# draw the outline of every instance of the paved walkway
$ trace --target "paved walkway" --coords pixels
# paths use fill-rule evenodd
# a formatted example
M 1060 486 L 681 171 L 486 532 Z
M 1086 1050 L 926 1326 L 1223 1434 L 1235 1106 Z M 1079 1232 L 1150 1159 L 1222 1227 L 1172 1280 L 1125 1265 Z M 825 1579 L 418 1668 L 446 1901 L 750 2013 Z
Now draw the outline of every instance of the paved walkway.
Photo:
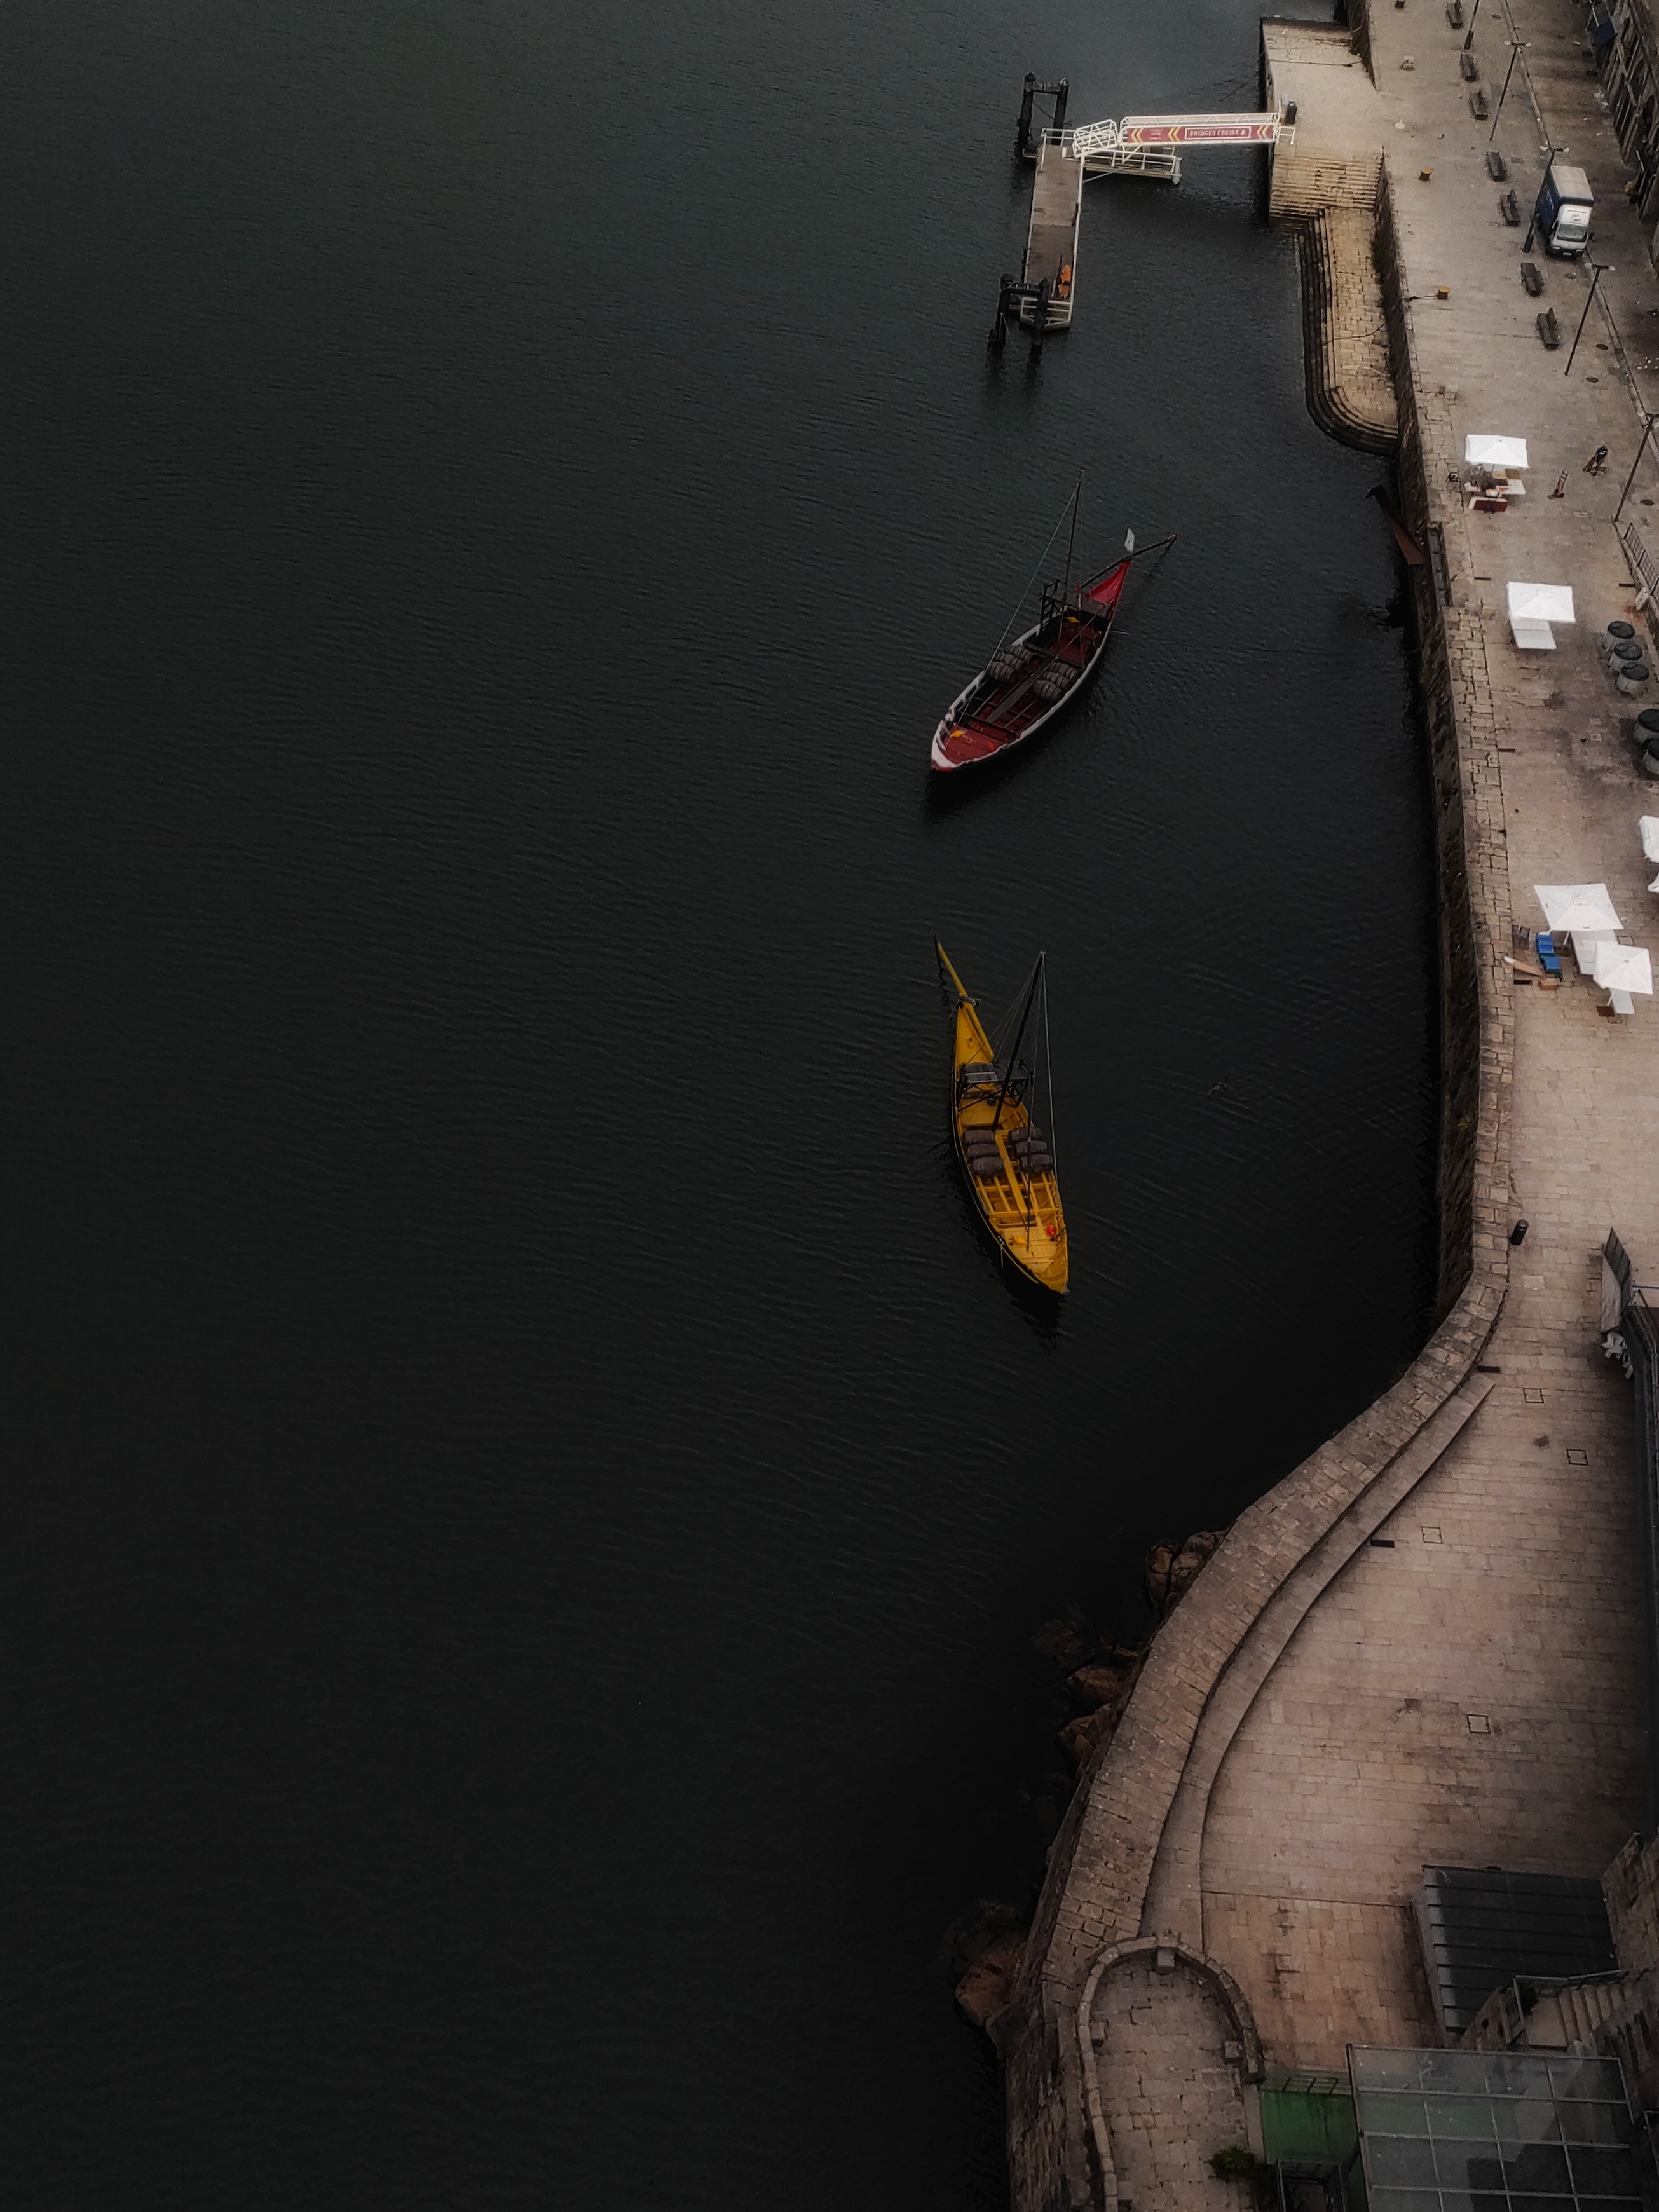
M 1206 2212 L 1246 2212 L 1252 2199 L 1238 2182 L 1215 2177 L 1208 2161 L 1220 2149 L 1248 2145 L 1248 2121 L 1232 2027 L 1213 1991 L 1181 1960 L 1145 1954 L 1125 1960 L 1103 1978 L 1093 2012 L 1093 2038 L 1099 2053 L 1102 2120 L 1110 2148 L 1117 2208 L 1189 2205 Z
M 1465 1292 L 1407 1376 L 1243 1516 L 1154 1644 L 1116 1736 L 1086 1776 L 1056 1844 L 1014 2002 L 1001 2019 L 1016 2202 L 1027 2212 L 1121 2201 L 1119 2166 L 1168 2212 L 1201 2212 L 1218 2200 L 1205 2164 L 1233 2121 L 1226 2069 L 1340 2064 L 1345 2043 L 1437 2040 L 1407 1911 L 1427 1863 L 1600 1875 L 1643 1815 L 1640 1605 L 1630 1387 L 1599 1352 L 1599 1248 L 1616 1226 L 1642 1279 L 1659 1279 L 1659 1000 L 1611 1020 L 1583 979 L 1547 994 L 1509 980 L 1511 920 L 1538 925 L 1534 883 L 1605 880 L 1633 940 L 1659 952 L 1659 911 L 1636 825 L 1658 803 L 1597 647 L 1609 619 L 1643 618 L 1612 518 L 1641 432 L 1659 291 L 1567 0 L 1485 0 L 1474 49 L 1494 107 L 1512 37 L 1528 43 L 1496 133 L 1523 208 L 1536 194 L 1546 137 L 1589 170 L 1600 199 L 1595 251 L 1613 263 L 1575 360 L 1541 345 L 1520 275 L 1523 228 L 1506 225 L 1453 31 L 1437 0 L 1416 0 L 1370 22 L 1411 404 L 1402 408 L 1402 471 L 1416 524 L 1443 534 L 1450 599 L 1425 637 L 1437 830 L 1449 879 L 1467 872 L 1470 910 L 1449 903 L 1451 999 L 1478 1030 L 1481 1083 L 1453 1062 L 1445 1094 L 1474 1157 L 1468 1239 L 1474 1267 Z M 1527 438 L 1529 491 L 1501 517 L 1463 513 L 1462 444 L 1471 431 Z M 1571 584 L 1580 616 L 1549 655 L 1516 651 L 1504 612 L 1508 580 Z M 1568 343 L 1590 297 L 1584 275 L 1534 251 Z M 1149 1981 L 1164 1954 L 1201 1978 L 1220 2009 L 1199 2030 L 1196 1988 Z M 1634 501 L 1659 500 L 1659 454 L 1637 475 Z M 1191 2063 L 1173 2065 L 1174 2013 L 1186 2007 Z M 1597 445 L 1610 450 L 1605 475 L 1583 472 Z M 1530 1231 L 1511 1252 L 1505 1232 L 1523 1215 Z
M 1602 991 L 1574 979 L 1554 994 L 1516 987 L 1510 1133 L 1514 1210 L 1531 1224 L 1485 1364 L 1498 1370 L 1486 1401 L 1408 1498 L 1318 1601 L 1274 1667 L 1230 1746 L 1209 1797 L 1201 1848 L 1202 1942 L 1245 1989 L 1271 2064 L 1340 2065 L 1346 2042 L 1437 2040 L 1407 1908 L 1424 1863 L 1436 1862 L 1600 1875 L 1641 1816 L 1642 1718 L 1631 1391 L 1596 1344 L 1600 1243 L 1616 1224 L 1643 1274 L 1659 1269 L 1659 1002 L 1641 1000 L 1629 1021 L 1601 1017 Z M 1505 225 L 1459 60 L 1463 43 L 1439 7 L 1378 10 L 1370 27 L 1434 513 L 1443 527 L 1453 602 L 1466 612 L 1462 713 L 1490 704 L 1514 918 L 1540 924 L 1533 883 L 1605 880 L 1632 939 L 1659 954 L 1659 900 L 1647 891 L 1636 821 L 1659 806 L 1659 785 L 1640 773 L 1627 731 L 1634 710 L 1613 690 L 1596 644 L 1607 620 L 1636 615 L 1628 565 L 1610 523 L 1641 429 L 1620 350 L 1635 366 L 1659 340 L 1659 283 L 1621 189 L 1625 173 L 1571 16 L 1560 0 L 1517 0 L 1512 18 L 1551 137 L 1590 172 L 1599 204 L 1594 253 L 1617 264 L 1571 368 L 1566 354 L 1589 293 L 1583 276 L 1534 250 L 1547 289 L 1535 302 L 1519 281 L 1524 230 Z M 1472 431 L 1526 436 L 1533 461 L 1527 496 L 1502 516 L 1466 515 L 1449 476 Z M 1571 584 L 1580 617 L 1553 655 L 1517 652 L 1503 614 L 1508 579 Z M 1541 179 L 1540 131 L 1518 68 L 1496 135 L 1524 210 Z M 1504 8 L 1486 0 L 1475 39 L 1493 106 L 1510 50 Z M 1547 352 L 1533 318 L 1553 304 L 1568 344 Z M 1611 465 L 1596 478 L 1583 465 L 1604 443 Z

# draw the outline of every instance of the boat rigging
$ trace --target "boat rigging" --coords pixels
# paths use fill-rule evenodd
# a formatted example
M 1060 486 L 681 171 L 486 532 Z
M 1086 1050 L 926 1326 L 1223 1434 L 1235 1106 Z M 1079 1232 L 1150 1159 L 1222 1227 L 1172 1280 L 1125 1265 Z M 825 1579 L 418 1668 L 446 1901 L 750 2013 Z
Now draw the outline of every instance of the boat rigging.
M 1069 1277 L 1069 1252 L 1052 1139 L 1039 1126 L 1031 1111 L 1038 1090 L 1039 1048 L 1050 1131 L 1053 1126 L 1052 1083 L 1048 1080 L 1048 1050 L 1044 954 L 1041 954 L 1021 994 L 1006 1049 L 999 1051 L 940 942 L 934 946 L 942 975 L 954 994 L 949 1097 L 953 1149 L 979 1214 L 1000 1252 L 1026 1279 L 1056 1295 L 1066 1293 Z
M 1037 621 L 1010 642 L 1019 605 L 992 658 L 957 696 L 936 728 L 929 755 L 935 771 L 949 772 L 993 759 L 1032 736 L 1081 692 L 1097 669 L 1114 623 L 1121 596 L 1134 560 L 1173 544 L 1174 534 L 1138 550 L 1129 532 L 1124 553 L 1116 562 L 1087 577 L 1073 590 L 1072 579 L 1083 484 L 1083 475 L 1037 565 L 1040 572 L 1061 526 L 1070 520 L 1064 578 L 1043 587 Z

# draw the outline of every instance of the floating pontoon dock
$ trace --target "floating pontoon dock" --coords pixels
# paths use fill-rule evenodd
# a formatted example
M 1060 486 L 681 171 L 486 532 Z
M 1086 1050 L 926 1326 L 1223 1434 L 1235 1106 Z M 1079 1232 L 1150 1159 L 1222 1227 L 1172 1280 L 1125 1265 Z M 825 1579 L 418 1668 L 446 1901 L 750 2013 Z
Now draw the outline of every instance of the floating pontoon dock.
M 1004 317 L 1017 301 L 1020 321 L 1036 329 L 1066 327 L 1072 317 L 1083 185 L 1088 175 L 1130 175 L 1179 183 L 1182 168 L 1177 148 L 1187 145 L 1272 144 L 1293 136 L 1294 112 L 1141 117 L 1044 131 L 1033 144 L 1030 129 L 1032 91 L 1055 94 L 1058 117 L 1063 118 L 1066 86 L 1040 86 L 1028 77 L 1017 150 L 1036 164 L 1027 245 L 1019 286 L 1005 282 L 992 338 L 1000 343 Z
M 1021 282 L 1034 288 L 1048 283 L 1047 323 L 1051 327 L 1065 327 L 1071 320 L 1073 282 L 1080 216 L 1085 164 L 1066 146 L 1065 134 L 1046 133 L 1038 148 L 1031 213 Z M 1035 319 L 1037 302 L 1030 297 L 1019 301 L 1020 319 L 1029 325 Z

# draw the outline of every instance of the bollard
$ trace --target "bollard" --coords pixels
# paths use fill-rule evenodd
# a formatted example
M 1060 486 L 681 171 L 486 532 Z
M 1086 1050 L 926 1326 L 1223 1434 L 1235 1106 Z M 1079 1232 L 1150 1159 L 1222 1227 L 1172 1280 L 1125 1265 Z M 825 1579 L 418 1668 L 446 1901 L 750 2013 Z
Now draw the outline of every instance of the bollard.
M 1037 81 L 1033 72 L 1025 75 L 1022 102 L 1018 122 L 1016 149 L 1017 155 L 1023 157 L 1028 153 L 1035 92 Z
M 1508 1242 L 1511 1247 L 1517 1247 L 1524 1242 L 1528 1231 L 1529 1223 L 1522 1217 L 1516 1222 L 1509 1234 Z
M 998 301 L 994 322 L 987 342 L 993 349 L 1000 350 L 1006 344 L 1007 323 L 1013 304 L 1011 297 L 1014 279 L 1005 272 L 1001 277 Z
M 1045 278 L 1038 287 L 1034 309 L 1033 331 L 1031 350 L 1033 354 L 1040 354 L 1042 349 L 1048 322 L 1050 290 L 1050 281 Z

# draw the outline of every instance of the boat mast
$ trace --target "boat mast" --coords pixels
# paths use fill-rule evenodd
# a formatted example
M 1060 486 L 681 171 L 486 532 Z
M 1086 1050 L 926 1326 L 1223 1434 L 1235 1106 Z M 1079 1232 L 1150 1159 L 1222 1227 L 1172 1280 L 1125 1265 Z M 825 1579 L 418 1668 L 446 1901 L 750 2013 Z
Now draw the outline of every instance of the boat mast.
M 1066 565 L 1064 588 L 1062 597 L 1068 600 L 1070 596 L 1070 580 L 1073 568 L 1075 542 L 1080 508 L 1080 501 L 1084 481 L 1084 471 L 1080 470 L 1072 503 L 1072 518 Z
M 1016 1062 L 1019 1046 L 1042 981 L 1046 953 L 1040 951 L 1017 1031 L 1008 1054 L 1006 1070 L 998 1097 L 992 1127 L 994 1130 L 998 1127 L 1002 1109 Z
M 975 1003 L 963 984 L 959 976 L 945 952 L 941 941 L 935 938 L 936 956 L 940 967 L 956 992 L 959 1003 L 971 1005 Z

